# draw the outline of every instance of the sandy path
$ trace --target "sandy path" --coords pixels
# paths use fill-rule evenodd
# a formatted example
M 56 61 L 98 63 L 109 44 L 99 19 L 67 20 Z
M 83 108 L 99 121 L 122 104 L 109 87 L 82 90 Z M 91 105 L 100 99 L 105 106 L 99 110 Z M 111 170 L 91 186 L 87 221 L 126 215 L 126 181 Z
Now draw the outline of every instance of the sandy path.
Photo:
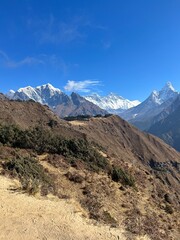
M 74 205 L 68 203 L 64 200 L 55 199 L 51 200 L 43 199 L 39 199 L 20 193 L 14 192 L 9 189 L 13 186 L 13 181 L 0 175 L 0 240 L 32 240 L 36 239 L 47 240 L 101 240 L 119 240 L 124 240 L 122 233 L 119 229 L 114 229 L 107 226 L 95 226 L 89 223 L 86 219 L 82 217 L 80 213 L 75 213 L 76 210 Z

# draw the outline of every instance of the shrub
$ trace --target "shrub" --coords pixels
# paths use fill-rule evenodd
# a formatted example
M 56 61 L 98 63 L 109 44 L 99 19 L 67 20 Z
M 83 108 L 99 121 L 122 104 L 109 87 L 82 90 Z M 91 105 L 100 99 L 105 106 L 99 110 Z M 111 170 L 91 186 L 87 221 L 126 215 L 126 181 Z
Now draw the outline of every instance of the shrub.
M 103 221 L 107 224 L 111 224 L 111 227 L 117 227 L 118 225 L 117 220 L 116 222 L 115 217 L 114 219 L 108 211 L 104 211 L 102 215 L 102 217 Z
M 124 185 L 129 185 L 127 186 L 135 187 L 135 181 L 131 174 L 118 167 L 113 167 L 111 174 L 111 176 L 112 180 L 116 182 L 120 182 Z
M 172 207 L 168 204 L 166 204 L 165 209 L 164 209 L 166 213 L 170 214 L 174 214 L 172 213 L 174 212 Z
M 18 177 L 21 183 L 22 187 L 22 189 L 26 191 L 31 194 L 35 194 L 39 189 L 41 186 L 49 188 L 53 186 L 52 180 L 50 176 L 45 172 L 45 170 L 42 165 L 40 165 L 36 159 L 28 157 L 19 157 L 4 163 L 3 167 L 5 171 L 6 171 L 13 177 Z
M 50 153 L 55 154 L 63 155 L 69 162 L 74 164 L 77 159 L 82 160 L 88 168 L 94 171 L 107 170 L 109 165 L 106 158 L 101 155 L 90 143 L 83 139 L 66 139 L 59 136 L 55 134 L 51 131 L 40 126 L 35 127 L 27 130 L 22 130 L 18 127 L 14 125 L 7 125 L 3 126 L 0 126 L 0 141 L 2 144 L 6 144 L 10 146 L 20 148 L 31 149 L 35 150 L 39 154 L 46 152 Z

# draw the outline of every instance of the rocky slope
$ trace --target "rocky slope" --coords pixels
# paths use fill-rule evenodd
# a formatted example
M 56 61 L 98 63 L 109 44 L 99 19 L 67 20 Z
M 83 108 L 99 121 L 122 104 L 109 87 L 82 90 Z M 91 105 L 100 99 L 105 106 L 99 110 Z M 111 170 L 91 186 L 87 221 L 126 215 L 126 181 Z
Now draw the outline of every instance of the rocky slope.
M 99 115 L 104 115 L 108 112 L 100 108 L 94 104 L 88 101 L 84 98 L 82 97 L 78 94 L 73 92 L 67 101 L 64 101 L 53 107 L 53 110 L 58 116 L 63 117 L 69 116 L 88 115 L 92 116 Z
M 28 149 L 21 148 L 22 144 L 15 148 L 17 143 L 10 132 L 5 128 L 10 140 L 8 144 L 4 144 L 7 138 L 3 138 L 4 128 L 0 128 L 1 143 L 0 152 L 1 174 L 17 178 L 19 170 L 12 170 L 16 162 L 22 166 L 22 161 L 27 155 L 29 160 L 34 156 L 53 180 L 55 186 L 53 194 L 64 203 L 65 199 L 70 199 L 71 204 L 87 219 L 91 219 L 96 224 L 100 223 L 116 228 L 108 231 L 87 227 L 82 219 L 79 224 L 75 215 L 74 221 L 80 227 L 78 236 L 71 219 L 67 221 L 62 217 L 60 207 L 43 197 L 39 203 L 19 197 L 23 211 L 29 213 L 26 215 L 17 213 L 17 207 L 10 216 L 1 207 L 1 211 L 6 223 L 11 222 L 11 216 L 20 219 L 17 223 L 14 219 L 11 229 L 14 233 L 21 226 L 25 227 L 24 222 L 32 216 L 39 225 L 28 225 L 21 236 L 25 236 L 32 228 L 34 233 L 42 232 L 34 235 L 48 237 L 54 239 L 61 235 L 66 238 L 76 236 L 78 240 L 87 237 L 93 238 L 92 231 L 100 232 L 99 239 L 106 239 L 106 235 L 115 239 L 137 239 L 141 237 L 154 240 L 162 240 L 179 239 L 179 214 L 180 192 L 179 188 L 180 178 L 179 172 L 180 160 L 180 154 L 157 138 L 141 132 L 117 116 L 93 118 L 85 121 L 76 121 L 66 122 L 57 118 L 47 107 L 34 102 L 5 101 L 1 101 L 0 108 L 0 124 L 14 124 L 19 125 L 19 129 L 14 129 L 15 133 L 19 134 L 21 126 L 26 130 L 40 124 L 48 131 L 48 135 L 39 133 L 37 145 L 42 142 L 43 146 L 47 145 L 46 151 L 40 154 L 32 148 Z M 24 135 L 30 138 L 24 138 L 29 144 L 34 137 L 29 131 Z M 42 221 L 39 216 L 34 211 L 37 203 L 39 207 L 38 214 L 43 209 Z M 55 223 L 55 228 L 47 234 L 46 228 L 51 225 Z M 9 205 L 17 200 L 13 195 L 9 198 Z M 0 232 L 8 234 L 8 224 Z M 25 170 L 23 174 L 27 171 L 34 171 L 32 167 Z M 63 229 L 58 227 L 58 222 L 62 223 Z M 17 160 L 11 165 L 12 158 Z M 55 145 L 60 151 L 56 151 Z M 52 137 L 56 135 L 61 138 Z M 67 218 L 69 211 L 67 207 Z M 28 203 L 23 205 L 23 201 Z M 63 216 L 66 215 L 62 210 Z M 43 228 L 39 227 L 42 223 Z M 33 146 L 32 142 L 29 146 Z

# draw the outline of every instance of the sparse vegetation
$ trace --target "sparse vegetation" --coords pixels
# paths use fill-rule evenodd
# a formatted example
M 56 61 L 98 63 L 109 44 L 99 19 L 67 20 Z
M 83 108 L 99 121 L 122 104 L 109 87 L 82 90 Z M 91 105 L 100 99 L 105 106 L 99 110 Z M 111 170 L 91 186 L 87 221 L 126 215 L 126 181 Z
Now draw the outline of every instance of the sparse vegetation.
M 38 126 L 34 128 L 26 130 L 22 130 L 18 127 L 13 125 L 8 125 L 2 126 L 1 124 L 0 129 L 0 143 L 13 147 L 20 148 L 28 149 L 32 149 L 40 154 L 45 152 L 55 154 L 63 155 L 67 159 L 69 163 L 74 164 L 77 159 L 79 159 L 84 162 L 86 167 L 91 170 L 95 171 L 104 170 L 108 169 L 108 163 L 107 159 L 100 154 L 90 143 L 83 139 L 66 139 L 59 136 L 55 134 L 51 131 L 42 127 L 43 126 Z
M 77 120 L 82 121 L 87 121 L 93 116 L 89 115 L 79 115 L 77 116 L 69 116 L 64 118 L 64 120 L 69 121 L 73 121 Z
M 108 211 L 104 211 L 102 215 L 102 220 L 107 224 L 109 224 L 113 227 L 117 227 L 118 223 L 117 222 L 111 215 Z
M 135 186 L 135 181 L 131 174 L 122 169 L 118 167 L 113 167 L 111 174 L 112 180 L 116 182 L 119 182 L 126 186 L 136 187 Z
M 170 214 L 174 214 L 172 213 L 174 212 L 172 207 L 170 206 L 172 205 L 166 204 L 165 209 L 164 209 L 166 213 Z
M 40 188 L 44 189 L 46 188 L 47 190 L 53 187 L 53 182 L 50 176 L 46 173 L 44 168 L 40 165 L 36 159 L 28 157 L 18 157 L 20 158 L 15 158 L 11 160 L 4 163 L 3 166 L 4 170 L 12 177 L 16 177 L 20 180 L 22 187 L 23 190 L 31 194 L 35 194 Z
M 111 116 L 114 114 L 106 114 L 104 115 L 98 114 L 94 116 L 89 115 L 85 115 L 71 116 L 65 117 L 64 120 L 69 121 L 76 121 L 74 120 L 81 121 L 88 121 L 89 119 L 93 117 L 97 118 L 101 117 L 102 118 L 106 118 Z

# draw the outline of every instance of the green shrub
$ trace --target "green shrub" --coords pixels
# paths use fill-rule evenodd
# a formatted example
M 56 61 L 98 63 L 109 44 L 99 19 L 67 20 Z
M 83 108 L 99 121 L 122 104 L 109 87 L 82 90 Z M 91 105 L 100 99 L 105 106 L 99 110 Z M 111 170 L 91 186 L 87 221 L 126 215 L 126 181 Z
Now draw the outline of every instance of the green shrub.
M 111 177 L 113 181 L 122 183 L 123 185 L 127 185 L 133 187 L 135 187 L 135 181 L 131 174 L 118 167 L 113 167 L 111 174 Z
M 111 224 L 111 226 L 116 227 L 117 227 L 118 224 L 116 220 L 115 221 L 115 217 L 114 219 L 108 211 L 104 211 L 102 215 L 102 217 L 103 221 L 107 224 Z
M 21 183 L 22 187 L 22 189 L 32 194 L 34 194 L 38 191 L 41 186 L 49 188 L 53 186 L 53 183 L 51 178 L 45 171 L 45 170 L 42 165 L 40 165 L 36 159 L 28 157 L 18 157 L 20 158 L 16 158 L 4 163 L 3 167 L 5 171 L 6 171 L 13 177 L 18 177 Z
M 55 154 L 63 155 L 70 163 L 74 163 L 77 159 L 83 161 L 88 168 L 94 171 L 106 170 L 109 166 L 106 158 L 101 155 L 90 143 L 83 139 L 66 139 L 59 136 L 55 134 L 51 131 L 40 126 L 35 127 L 27 130 L 22 130 L 18 127 L 14 125 L 6 125 L 4 126 L 0 126 L 0 143 L 8 145 L 12 147 L 22 148 L 27 149 L 32 149 L 40 154 L 45 152 Z
M 165 208 L 165 212 L 169 214 L 173 214 L 173 212 L 174 212 L 172 207 L 168 204 L 166 204 Z

